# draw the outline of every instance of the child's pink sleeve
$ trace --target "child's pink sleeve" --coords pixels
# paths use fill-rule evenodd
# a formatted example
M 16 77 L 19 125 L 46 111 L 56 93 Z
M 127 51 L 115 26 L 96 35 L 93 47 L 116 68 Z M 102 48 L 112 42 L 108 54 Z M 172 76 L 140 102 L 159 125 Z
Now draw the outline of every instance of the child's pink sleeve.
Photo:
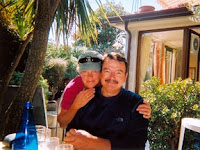
M 61 104 L 61 108 L 67 110 L 69 109 L 76 97 L 79 92 L 83 90 L 83 84 L 82 80 L 80 76 L 77 76 L 77 77 L 71 80 L 67 85 L 64 90 L 64 91 Z

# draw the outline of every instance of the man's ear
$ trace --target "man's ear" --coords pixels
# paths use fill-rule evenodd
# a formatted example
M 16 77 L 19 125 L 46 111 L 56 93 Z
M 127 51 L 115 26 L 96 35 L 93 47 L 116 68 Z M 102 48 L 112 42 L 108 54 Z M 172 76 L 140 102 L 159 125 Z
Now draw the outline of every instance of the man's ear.
M 125 81 L 126 81 L 128 77 L 128 73 L 126 73 L 125 77 Z
M 128 72 L 127 74 L 126 72 L 125 77 L 124 83 L 127 81 L 128 77 Z

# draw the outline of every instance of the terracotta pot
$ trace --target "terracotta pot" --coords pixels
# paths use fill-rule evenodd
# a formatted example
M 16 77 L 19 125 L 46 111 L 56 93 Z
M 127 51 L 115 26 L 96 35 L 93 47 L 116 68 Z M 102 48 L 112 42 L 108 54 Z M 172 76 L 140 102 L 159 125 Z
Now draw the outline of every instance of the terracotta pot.
M 145 12 L 154 11 L 155 9 L 155 7 L 153 6 L 147 5 L 143 5 L 145 6 L 141 6 L 139 9 L 139 12 Z

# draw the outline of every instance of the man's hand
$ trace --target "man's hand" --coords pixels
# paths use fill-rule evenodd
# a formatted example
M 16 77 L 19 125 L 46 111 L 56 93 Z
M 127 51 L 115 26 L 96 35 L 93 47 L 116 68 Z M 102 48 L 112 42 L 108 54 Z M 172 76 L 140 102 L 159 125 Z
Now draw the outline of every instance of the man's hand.
M 67 143 L 72 144 L 76 150 L 100 150 L 104 149 L 105 150 L 109 150 L 111 149 L 111 145 L 109 140 L 103 139 L 97 137 L 92 135 L 86 131 L 82 130 L 70 129 L 67 133 L 67 134 L 64 141 Z
M 140 104 L 136 110 L 139 111 L 140 114 L 143 114 L 143 117 L 147 119 L 149 119 L 151 116 L 151 108 L 150 104 L 146 101 L 144 99 L 143 104 Z

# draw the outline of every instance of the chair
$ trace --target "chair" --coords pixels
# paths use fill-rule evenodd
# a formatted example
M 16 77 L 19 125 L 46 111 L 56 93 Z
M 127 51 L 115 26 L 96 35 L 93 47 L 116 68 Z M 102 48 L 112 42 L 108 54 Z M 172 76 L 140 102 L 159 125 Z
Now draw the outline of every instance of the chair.
M 42 125 L 48 127 L 47 118 L 47 113 L 45 101 L 44 90 L 40 85 L 38 88 L 37 86 L 37 88 L 32 101 L 33 108 L 33 112 L 36 126 L 37 125 Z
M 57 136 L 57 120 L 58 110 L 58 106 L 57 101 L 53 100 L 49 100 L 51 101 L 48 101 L 47 106 L 47 118 L 48 126 L 52 131 L 53 136 Z
M 182 150 L 182 147 L 184 138 L 185 128 L 189 129 L 196 132 L 200 133 L 200 119 L 194 118 L 183 118 L 181 122 L 181 127 L 179 141 L 178 150 Z
M 64 138 L 66 134 L 66 129 L 62 129 L 57 121 L 57 127 L 56 131 L 57 129 L 57 133 L 59 137 L 61 140 L 62 141 L 64 141 Z M 61 105 L 63 98 L 64 92 L 63 92 L 58 102 L 58 115 L 60 113 L 61 109 Z

